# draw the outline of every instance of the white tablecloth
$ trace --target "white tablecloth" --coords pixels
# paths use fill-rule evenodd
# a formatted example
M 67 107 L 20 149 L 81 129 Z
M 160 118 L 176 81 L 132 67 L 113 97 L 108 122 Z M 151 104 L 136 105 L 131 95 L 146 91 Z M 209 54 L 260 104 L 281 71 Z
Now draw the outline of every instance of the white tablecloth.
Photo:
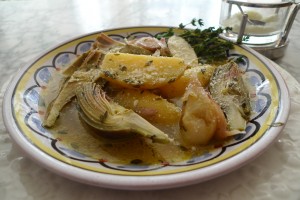
M 93 187 L 72 181 L 57 175 L 41 167 L 22 155 L 17 146 L 14 146 L 3 123 L 2 115 L 0 115 L 0 200 L 85 200 L 102 199 L 113 200 L 117 199 L 130 200 L 176 199 L 201 200 L 300 200 L 300 89 L 300 85 L 293 77 L 300 81 L 299 51 L 300 43 L 300 15 L 298 14 L 290 34 L 290 42 L 285 56 L 277 61 L 286 71 L 280 70 L 286 81 L 291 95 L 291 113 L 287 124 L 279 139 L 258 158 L 245 166 L 227 175 L 202 183 L 181 188 L 155 191 L 123 191 Z M 210 26 L 218 25 L 218 18 L 221 0 L 188 0 L 184 1 L 176 0 L 147 0 L 143 1 L 133 0 L 90 0 L 86 1 L 74 0 L 0 0 L 0 80 L 1 92 L 0 96 L 1 112 L 4 92 L 8 82 L 8 77 L 12 76 L 18 68 L 24 66 L 40 53 L 59 43 L 76 36 L 95 31 L 123 26 L 158 25 L 166 25 L 177 26 L 180 22 L 184 23 L 195 17 L 205 19 L 205 23 Z M 290 72 L 292 76 L 286 72 Z

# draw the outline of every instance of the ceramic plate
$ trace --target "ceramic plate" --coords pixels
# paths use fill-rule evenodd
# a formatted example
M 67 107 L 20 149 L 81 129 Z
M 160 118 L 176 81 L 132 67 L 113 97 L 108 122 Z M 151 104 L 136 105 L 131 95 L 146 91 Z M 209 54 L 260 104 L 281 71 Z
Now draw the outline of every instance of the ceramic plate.
M 238 168 L 256 157 L 266 149 L 276 138 L 283 128 L 288 116 L 290 103 L 287 88 L 281 76 L 274 68 L 269 61 L 254 51 L 243 46 L 235 46 L 234 50 L 229 52 L 229 57 L 239 57 L 243 59 L 240 66 L 245 73 L 249 84 L 255 89 L 251 99 L 252 103 L 253 113 L 246 129 L 246 134 L 234 138 L 224 146 L 217 146 L 213 149 L 200 155 L 181 162 L 169 163 L 162 163 L 154 165 L 119 164 L 110 163 L 110 161 L 100 157 L 95 159 L 73 148 L 66 146 L 59 138 L 54 136 L 50 130 L 45 129 L 40 125 L 43 118 L 43 101 L 40 96 L 41 91 L 46 88 L 49 80 L 72 62 L 76 57 L 89 49 L 99 32 L 76 38 L 61 44 L 41 55 L 27 66 L 23 67 L 14 77 L 5 95 L 3 113 L 5 124 L 12 138 L 30 158 L 52 171 L 76 181 L 103 187 L 134 190 L 157 189 L 177 187 L 200 182 L 225 174 Z M 102 31 L 118 41 L 128 37 L 154 36 L 158 33 L 166 31 L 168 27 L 131 27 Z

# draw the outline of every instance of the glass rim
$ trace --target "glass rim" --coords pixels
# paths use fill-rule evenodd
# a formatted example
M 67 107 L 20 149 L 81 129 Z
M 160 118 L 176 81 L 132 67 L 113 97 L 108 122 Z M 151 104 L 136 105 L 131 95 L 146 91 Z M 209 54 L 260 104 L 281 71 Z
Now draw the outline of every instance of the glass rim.
M 250 7 L 265 8 L 272 8 L 287 7 L 292 5 L 294 3 L 291 1 L 283 2 L 273 3 L 275 2 L 271 3 L 260 3 L 248 2 L 236 0 L 226 0 L 224 1 L 230 4 L 236 4 L 242 6 Z

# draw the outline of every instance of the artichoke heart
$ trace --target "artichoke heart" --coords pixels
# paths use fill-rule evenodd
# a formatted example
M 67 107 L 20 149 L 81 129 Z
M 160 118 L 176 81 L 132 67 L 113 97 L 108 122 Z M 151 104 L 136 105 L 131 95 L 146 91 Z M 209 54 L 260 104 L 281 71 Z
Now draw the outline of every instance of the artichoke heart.
M 246 127 L 246 124 L 249 119 L 251 112 L 251 108 L 248 88 L 246 86 L 243 80 L 242 73 L 238 66 L 235 62 L 231 62 L 224 65 L 218 66 L 215 70 L 210 82 L 209 87 L 210 92 L 213 98 L 221 107 L 226 116 L 229 130 L 244 131 Z
M 77 100 L 79 107 L 79 113 L 82 118 L 86 123 L 95 128 L 101 131 L 106 132 L 113 134 L 135 133 L 145 137 L 151 138 L 154 142 L 167 143 L 172 140 L 163 132 L 151 124 L 132 110 L 124 108 L 110 99 L 106 97 L 104 92 L 99 85 L 90 82 L 84 84 L 76 90 L 76 94 Z

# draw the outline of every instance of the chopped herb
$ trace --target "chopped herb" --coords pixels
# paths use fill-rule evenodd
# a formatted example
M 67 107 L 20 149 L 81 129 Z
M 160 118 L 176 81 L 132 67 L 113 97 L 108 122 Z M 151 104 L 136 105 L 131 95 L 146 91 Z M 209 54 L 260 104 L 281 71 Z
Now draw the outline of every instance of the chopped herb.
M 169 80 L 168 83 L 171 83 L 176 81 L 176 78 L 173 78 Z
M 145 67 L 146 67 L 150 66 L 153 62 L 153 60 L 149 60 L 151 61 L 146 62 Z
M 126 83 L 130 84 L 134 83 L 134 80 L 130 78 L 129 78 L 122 80 Z
M 124 65 L 120 65 L 119 68 L 121 71 L 127 71 L 127 67 Z
M 128 84 L 134 83 L 134 80 L 130 78 L 129 78 L 122 80 L 126 83 L 130 83 Z
M 206 68 L 202 68 L 201 71 L 202 74 L 205 74 L 206 70 Z
M 124 79 L 123 81 L 128 84 L 132 85 L 137 88 L 141 86 L 142 84 L 143 83 L 139 80 L 135 80 L 131 78 L 126 78 L 128 79 Z
M 104 75 L 107 77 L 114 79 L 116 79 L 117 75 L 116 73 L 112 73 L 109 71 L 103 71 Z

